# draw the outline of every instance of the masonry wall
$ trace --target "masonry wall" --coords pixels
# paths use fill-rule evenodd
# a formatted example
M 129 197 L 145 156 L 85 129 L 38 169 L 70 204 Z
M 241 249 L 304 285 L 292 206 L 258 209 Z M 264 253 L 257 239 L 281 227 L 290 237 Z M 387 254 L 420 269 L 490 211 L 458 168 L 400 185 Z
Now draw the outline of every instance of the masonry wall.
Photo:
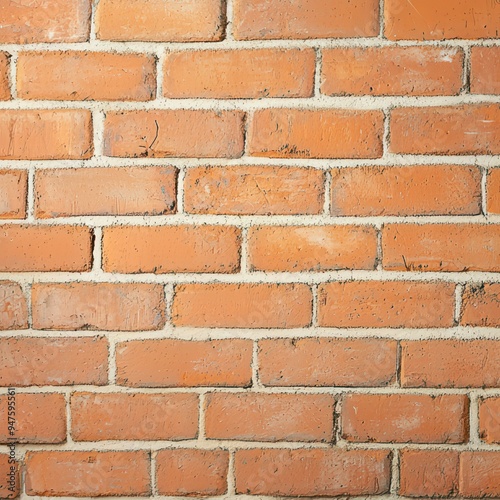
M 0 1 L 0 442 L 0 497 L 285 496 L 500 497 L 500 2 L 496 0 L 143 0 L 4 0 Z

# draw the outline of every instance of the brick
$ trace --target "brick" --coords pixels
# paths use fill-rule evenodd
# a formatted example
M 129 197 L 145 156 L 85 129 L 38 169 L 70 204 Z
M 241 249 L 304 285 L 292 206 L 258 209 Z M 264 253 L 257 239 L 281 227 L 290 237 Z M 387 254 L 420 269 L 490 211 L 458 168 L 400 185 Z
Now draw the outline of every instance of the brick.
M 186 394 L 176 393 L 163 394 L 111 393 L 100 394 L 86 392 L 72 394 L 71 401 L 72 424 L 71 435 L 75 441 L 128 440 L 172 440 L 195 439 L 198 431 L 198 395 L 193 393 Z
M 0 219 L 22 219 L 26 217 L 27 187 L 27 172 L 24 170 L 0 170 Z
M 149 474 L 150 460 L 147 451 L 111 451 L 107 452 L 89 451 L 41 451 L 37 452 L 28 452 L 26 459 L 26 489 L 28 495 L 57 496 L 78 496 L 89 497 L 122 495 L 123 496 L 136 495 L 145 496 L 150 494 L 150 478 Z
M 500 284 L 492 284 L 484 283 L 479 285 L 466 285 L 462 298 L 462 310 L 460 320 L 461 325 L 475 326 L 496 327 L 500 327 Z
M 157 487 L 160 494 L 168 496 L 209 496 L 224 495 L 227 491 L 227 479 L 229 459 L 229 453 L 225 450 L 170 449 L 158 451 L 156 459 L 157 467 L 156 471 Z
M 170 98 L 231 98 L 294 97 L 311 97 L 313 93 L 316 54 L 313 49 L 242 49 L 238 50 L 205 50 L 168 52 L 164 64 L 163 96 Z
M 177 170 L 172 167 L 108 167 L 104 168 L 45 169 L 36 171 L 35 184 L 35 214 L 37 218 L 46 218 L 97 215 L 163 215 L 175 212 L 176 206 L 176 186 Z
M 335 216 L 409 216 L 432 215 L 477 215 L 481 213 L 481 173 L 477 167 L 469 166 L 440 165 L 436 166 L 369 167 L 343 168 L 332 170 L 331 197 L 331 213 Z
M 459 491 L 462 496 L 479 498 L 486 497 L 496 497 L 500 496 L 500 483 L 499 479 L 500 463 L 500 453 L 493 451 L 478 451 L 474 452 L 466 451 L 461 453 L 460 458 L 460 482 Z
M 31 272 L 68 271 L 73 272 L 90 270 L 92 263 L 93 234 L 91 229 L 85 226 L 73 226 L 65 225 L 51 226 L 45 225 L 41 226 L 33 225 L 2 225 L 0 229 L 0 253 L 3 257 L 0 261 L 0 271 L 7 272 Z
M 56 110 L 28 110 L 0 110 L 0 160 L 60 160 L 89 159 L 93 154 L 91 113 L 87 110 L 60 109 Z
M 500 138 L 498 133 L 500 125 L 500 104 L 472 104 L 453 107 L 396 108 L 391 111 L 390 133 L 390 151 L 399 154 L 421 154 L 428 155 L 432 154 L 453 155 L 492 155 L 500 153 Z
M 7 454 L 0 454 L 0 476 L 2 479 L 0 482 L 0 498 L 4 499 L 10 498 L 10 499 L 19 497 L 20 491 L 20 464 L 14 458 Z
M 231 226 L 207 226 L 180 225 L 182 226 L 117 226 L 104 229 L 103 241 L 103 269 L 108 272 L 131 273 L 180 273 L 185 272 L 202 273 L 206 272 L 217 273 L 233 273 L 239 270 L 241 235 L 241 230 Z M 129 248 L 128 252 L 123 252 L 123 248 Z
M 237 111 L 228 111 L 182 110 L 155 110 L 116 112 L 110 112 L 106 114 L 104 137 L 104 155 L 114 157 L 154 157 L 239 158 L 243 153 L 244 144 L 243 133 L 243 125 L 244 113 Z
M 327 95 L 400 95 L 404 96 L 415 95 L 456 95 L 460 92 L 462 85 L 463 52 L 459 49 L 453 48 L 421 47 L 352 47 L 344 48 L 324 49 L 322 56 L 322 77 L 321 92 Z
M 366 328 L 417 328 L 450 327 L 454 326 L 455 290 L 455 284 L 445 283 L 373 281 L 351 282 L 334 282 L 320 285 L 318 292 L 319 302 L 318 322 L 320 326 L 343 328 L 347 327 Z
M 185 174 L 184 209 L 187 213 L 229 215 L 316 215 L 322 213 L 324 200 L 324 173 L 320 169 L 264 166 L 228 167 L 207 167 L 189 168 Z
M 20 443 L 63 443 L 66 439 L 66 404 L 64 395 L 50 393 L 36 394 L 20 393 L 13 396 L 4 395 L 0 396 L 0 418 L 7 424 L 9 411 L 9 406 L 13 401 L 15 410 L 15 430 L 13 436 L 9 431 L 7 425 L 3 426 L 0 432 L 0 442 L 9 444 L 13 442 Z
M 381 450 L 306 449 L 285 450 L 275 449 L 251 449 L 249 450 L 237 450 L 235 458 L 236 482 L 236 492 L 242 494 L 288 496 L 323 496 L 381 494 L 389 491 L 390 483 L 390 457 L 388 451 Z
M 396 375 L 397 346 L 395 341 L 379 339 L 361 339 L 296 338 L 292 339 L 263 339 L 258 342 L 259 380 L 263 385 L 278 386 L 355 386 L 361 387 L 386 386 L 394 382 Z
M 90 32 L 91 0 L 36 0 L 19 2 L 19 0 L 3 0 L 0 9 L 0 17 L 2 21 L 2 28 L 0 32 L 0 43 L 7 44 L 48 43 L 66 42 L 71 43 L 88 41 Z
M 484 271 L 496 272 L 500 270 L 500 225 L 486 224 L 390 224 L 383 227 L 382 235 L 383 266 L 385 270 L 411 271 L 440 271 L 451 272 Z
M 309 286 L 302 284 L 186 284 L 176 286 L 172 312 L 173 324 L 178 327 L 241 328 L 295 328 L 308 326 L 311 322 L 312 296 Z
M 400 455 L 400 483 L 399 494 L 403 496 L 416 497 L 444 497 L 455 496 L 458 490 L 459 453 L 455 451 L 439 450 L 416 450 L 404 449 Z
M 402 342 L 401 371 L 401 382 L 404 387 L 498 387 L 500 382 L 500 342 L 493 340 L 473 340 L 469 341 L 451 340 L 432 340 L 428 341 Z
M 313 110 L 276 108 L 255 111 L 249 127 L 249 153 L 253 156 L 261 156 L 274 158 L 377 158 L 382 156 L 383 115 L 382 111 L 364 111 L 337 109 L 319 109 Z
M 254 271 L 294 272 L 301 271 L 325 271 L 343 269 L 363 269 L 372 270 L 376 267 L 377 249 L 377 230 L 372 226 L 260 226 L 250 228 L 248 232 L 248 247 L 250 268 Z
M 488 171 L 487 180 L 487 213 L 500 214 L 500 169 L 493 169 Z
M 498 26 L 500 22 L 500 12 L 496 5 L 486 0 L 477 1 L 472 5 L 469 0 L 444 0 L 437 2 L 430 0 L 414 0 L 410 3 L 406 0 L 389 0 L 384 4 L 385 18 L 385 36 L 391 40 L 401 40 L 405 39 L 420 40 L 439 40 L 460 38 L 467 39 L 490 38 L 498 38 Z
M 33 285 L 32 290 L 33 325 L 35 329 L 48 330 L 94 330 L 125 331 L 160 330 L 165 324 L 165 307 L 163 286 L 158 284 L 128 283 L 88 283 L 80 282 L 76 283 L 45 284 L 39 283 Z
M 26 298 L 20 285 L 16 283 L 8 281 L 0 281 L 0 330 L 11 330 L 26 329 L 28 326 L 28 310 Z
M 25 386 L 62 385 L 80 385 L 84 384 L 99 385 L 106 385 L 108 378 L 107 374 L 108 358 L 108 344 L 106 340 L 98 337 L 44 338 L 26 337 L 22 338 L 4 338 L 0 339 L 0 356 L 4 361 L 0 367 L 0 385 L 5 387 L 12 386 L 21 387 Z
M 102 40 L 129 41 L 186 42 L 193 41 L 219 41 L 224 37 L 225 27 L 225 13 L 223 9 L 223 3 L 219 0 L 192 0 L 180 2 L 176 0 L 103 0 L 98 3 L 96 11 L 96 25 L 97 37 Z
M 153 99 L 156 94 L 156 61 L 154 56 L 127 53 L 66 51 L 53 51 L 49 52 L 20 52 L 17 65 L 17 95 L 23 99 L 74 100 L 102 100 L 147 101 Z
M 500 397 L 491 397 L 489 398 L 480 399 L 479 404 L 479 433 L 482 440 L 491 444 L 500 444 Z
M 252 343 L 250 340 L 236 339 L 205 341 L 190 341 L 170 339 L 161 340 L 141 340 L 118 343 L 116 351 L 117 367 L 117 384 L 135 387 L 200 387 L 204 386 L 239 387 L 248 387 L 251 382 Z
M 500 94 L 500 69 L 497 63 L 500 57 L 500 47 L 471 47 L 471 57 L 470 62 L 471 66 L 470 81 L 470 89 L 472 94 Z
M 342 438 L 352 442 L 372 442 L 389 443 L 393 442 L 404 443 L 464 443 L 468 436 L 468 397 L 461 395 L 442 395 L 438 396 L 418 394 L 348 394 L 342 400 L 341 418 L 342 422 Z
M 336 1 L 333 5 L 320 0 L 288 0 L 277 2 L 270 0 L 236 0 L 234 7 L 234 33 L 236 38 L 241 40 L 256 39 L 281 39 L 291 38 L 296 39 L 370 37 L 377 36 L 379 31 L 378 4 L 375 0 L 344 0 Z
M 206 396 L 205 420 L 205 434 L 208 439 L 238 440 L 249 441 L 303 441 L 307 442 L 320 441 L 330 442 L 333 438 L 333 423 L 334 401 L 333 396 L 322 394 L 285 394 L 223 393 L 211 393 Z M 240 415 L 246 415 L 243 420 Z
M 0 52 L 0 100 L 7 100 L 11 99 L 10 82 L 10 76 L 9 78 L 10 70 L 10 55 L 4 52 Z

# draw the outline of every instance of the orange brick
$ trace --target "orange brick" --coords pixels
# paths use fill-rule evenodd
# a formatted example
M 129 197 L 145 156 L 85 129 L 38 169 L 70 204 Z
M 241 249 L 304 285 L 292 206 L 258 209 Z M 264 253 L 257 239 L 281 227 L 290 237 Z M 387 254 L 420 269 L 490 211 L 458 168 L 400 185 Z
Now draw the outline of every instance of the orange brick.
M 103 239 L 104 269 L 108 272 L 133 273 L 143 272 L 156 273 L 190 272 L 199 273 L 207 272 L 218 273 L 233 273 L 239 270 L 240 246 L 241 233 L 240 229 L 230 226 L 203 226 L 184 225 L 180 226 L 118 226 L 105 229 Z M 128 248 L 129 252 L 123 252 L 123 248 Z
M 390 149 L 392 153 L 409 154 L 478 155 L 492 155 L 500 153 L 500 105 L 496 104 L 473 104 L 453 107 L 396 108 L 391 112 L 390 133 Z
M 36 188 L 35 209 L 36 218 L 66 217 L 84 215 L 160 215 L 174 213 L 176 205 L 176 186 L 177 170 L 172 167 L 108 167 L 104 168 L 46 169 L 36 171 L 35 190 Z
M 83 226 L 74 226 L 62 225 L 54 226 L 2 225 L 0 229 L 0 253 L 3 257 L 0 261 L 0 271 L 8 272 L 51 271 L 89 271 L 92 263 L 92 255 L 93 235 L 90 228 Z
M 150 494 L 150 477 L 149 473 L 150 461 L 147 451 L 111 451 L 107 452 L 89 451 L 41 451 L 27 453 L 26 460 L 26 489 L 28 495 L 57 496 L 79 496 L 90 497 L 123 495 L 128 496 L 138 495 L 145 496 Z
M 371 167 L 343 168 L 332 170 L 331 207 L 333 216 L 401 216 L 424 215 L 476 215 L 481 213 L 481 173 L 477 167 L 469 166 L 453 166 L 440 165 L 436 166 Z
M 52 51 L 50 52 L 20 52 L 17 65 L 17 89 L 18 97 L 26 99 L 73 100 L 104 100 L 145 101 L 153 99 L 156 94 L 156 59 L 149 55 L 125 53 L 68 51 Z
M 391 40 L 411 39 L 416 40 L 437 40 L 461 38 L 467 39 L 490 38 L 498 38 L 498 26 L 500 22 L 500 12 L 495 3 L 485 0 L 479 0 L 473 4 L 468 0 L 442 0 L 438 2 L 431 0 L 387 0 L 384 5 L 385 17 L 385 36 Z
M 477 285 L 467 285 L 464 291 L 462 299 L 462 311 L 460 321 L 462 325 L 496 327 L 500 326 L 500 284 L 483 284 Z
M 118 384 L 136 387 L 196 387 L 200 386 L 245 387 L 250 386 L 251 380 L 252 341 L 248 340 L 237 339 L 206 341 L 189 341 L 170 339 L 161 340 L 143 340 L 118 343 L 116 351 Z
M 218 41 L 223 38 L 225 30 L 225 14 L 221 0 L 196 0 L 180 2 L 176 0 L 102 0 L 97 4 L 96 15 L 97 37 L 104 40 L 127 41 L 170 41 L 174 42 L 205 41 Z
M 46 284 L 38 283 L 33 285 L 32 290 L 33 325 L 35 329 L 48 330 L 99 330 L 120 331 L 159 330 L 165 325 L 165 307 L 163 286 L 158 284 L 128 283 L 89 283 L 79 282 L 75 283 Z
M 374 269 L 376 264 L 377 250 L 377 230 L 371 226 L 343 226 L 262 226 L 250 228 L 248 233 L 249 261 L 252 270 L 259 271 L 294 272 L 301 271 L 324 271 L 342 269 Z
M 438 396 L 418 394 L 350 394 L 343 397 L 341 414 L 342 422 L 342 434 L 343 438 L 353 442 L 379 442 L 386 443 L 395 442 L 402 443 L 406 442 L 417 443 L 464 443 L 468 436 L 468 397 L 461 395 L 442 395 Z
M 0 219 L 22 219 L 26 217 L 27 185 L 27 172 L 24 170 L 0 170 Z
M 455 95 L 459 93 L 462 86 L 463 53 L 461 49 L 429 47 L 355 47 L 327 49 L 323 50 L 322 63 L 322 93 L 329 95 L 447 95 Z
M 500 453 L 497 451 L 479 451 L 473 452 L 469 451 L 461 452 L 460 459 L 460 482 L 459 491 L 462 496 L 479 498 L 488 497 L 500 497 L 500 483 L 499 479 L 500 463 Z
M 15 422 L 13 436 L 5 424 L 0 431 L 0 442 L 11 444 L 13 438 L 16 443 L 63 443 L 66 439 L 66 404 L 64 395 L 47 393 L 41 394 L 34 394 L 20 393 L 13 396 L 4 395 L 0 396 L 0 417 L 4 423 L 8 421 L 9 405 L 14 404 Z
M 2 386 L 63 385 L 78 385 L 82 384 L 103 385 L 107 383 L 108 345 L 106 339 L 97 337 L 43 338 L 23 337 L 25 338 L 0 338 L 0 354 L 5 361 L 0 367 L 0 382 Z
M 176 286 L 172 314 L 174 326 L 181 327 L 242 328 L 295 328 L 308 326 L 311 322 L 312 306 L 312 295 L 309 286 L 302 284 L 187 284 Z
M 186 212 L 199 214 L 240 215 L 305 215 L 320 214 L 323 208 L 324 192 L 324 174 L 321 170 L 308 168 L 254 166 L 242 167 L 209 167 L 189 168 L 185 174 L 184 207 Z
M 454 326 L 455 284 L 444 283 L 373 281 L 365 281 L 359 282 L 351 281 L 349 282 L 334 282 L 321 285 L 318 292 L 319 296 L 319 306 L 318 321 L 321 326 L 343 328 L 347 327 L 368 328 L 388 327 L 393 328 L 411 328 L 450 327 Z
M 249 151 L 250 155 L 281 158 L 377 158 L 382 156 L 383 115 L 382 111 L 362 111 L 338 109 L 319 109 L 313 110 L 276 108 L 272 109 L 257 110 L 254 114 L 249 127 Z
M 484 441 L 491 444 L 500 444 L 500 397 L 491 397 L 480 400 L 479 407 L 479 430 L 481 438 Z
M 8 281 L 0 281 L 0 330 L 9 330 L 26 329 L 28 326 L 28 310 L 26 298 L 20 285 L 16 283 Z
M 278 386 L 355 386 L 361 387 L 386 386 L 394 382 L 396 375 L 397 346 L 395 341 L 378 339 L 293 338 L 295 339 L 264 339 L 259 341 L 259 380 L 263 385 Z
M 20 493 L 20 476 L 19 472 L 20 468 L 20 464 L 12 457 L 8 454 L 0 454 L 0 476 L 2 479 L 0 482 L 0 498 L 10 499 L 17 498 Z
M 157 466 L 156 473 L 158 491 L 161 495 L 174 496 L 211 496 L 224 495 L 227 491 L 227 479 L 229 459 L 229 453 L 225 450 L 168 449 L 167 449 L 158 452 L 156 459 Z
M 338 449 L 297 449 L 293 450 L 263 449 L 237 450 L 235 458 L 236 484 L 236 492 L 242 494 L 288 496 L 323 496 L 381 494 L 389 491 L 390 483 L 390 456 L 386 450 L 343 450 Z
M 488 171 L 487 182 L 487 209 L 488 213 L 500 214 L 500 169 L 493 169 Z
M 93 155 L 91 112 L 83 109 L 79 110 L 62 109 L 55 110 L 28 110 L 0 110 L 0 159 L 9 160 L 56 160 L 87 159 Z
M 87 393 L 74 393 L 71 398 L 72 427 L 71 434 L 75 441 L 128 440 L 173 440 L 192 439 L 196 438 L 198 430 L 198 395 L 193 393 L 188 394 L 174 393 L 164 394 L 110 393 L 100 394 L 85 392 Z
M 272 97 L 310 97 L 313 93 L 316 55 L 313 49 L 300 50 L 296 49 L 244 49 L 242 50 L 208 50 L 168 52 L 166 56 L 163 89 L 164 96 L 170 98 L 253 98 Z
M 334 401 L 333 396 L 322 394 L 267 394 L 245 393 L 212 393 L 207 396 L 205 413 L 206 417 L 205 430 L 207 438 L 212 439 L 256 441 L 331 441 L 333 437 L 333 423 Z M 240 415 L 246 415 L 243 420 Z
M 403 496 L 418 497 L 444 497 L 455 496 L 458 490 L 459 455 L 456 451 L 437 450 L 411 450 L 407 449 L 402 451 L 400 457 L 400 483 L 399 494 Z
M 7 100 L 11 99 L 10 82 L 9 71 L 10 73 L 10 55 L 4 52 L 0 52 L 0 100 Z
M 472 94 L 500 94 L 500 68 L 498 64 L 500 57 L 500 47 L 471 47 L 471 60 L 470 89 Z
M 490 340 L 474 340 L 470 341 L 450 340 L 432 340 L 426 341 L 402 342 L 401 373 L 401 384 L 406 387 L 497 387 L 500 379 L 500 341 Z
M 272 39 L 291 38 L 295 39 L 368 37 L 377 36 L 379 31 L 378 4 L 377 0 L 339 0 L 332 4 L 323 0 L 286 0 L 278 2 L 271 0 L 236 0 L 234 7 L 234 31 L 236 39 Z
M 454 272 L 477 271 L 489 271 L 494 272 L 500 270 L 500 225 L 468 224 L 430 224 L 426 225 L 410 224 L 389 224 L 383 228 L 382 234 L 383 262 L 383 269 L 405 271 L 446 271 Z
M 0 43 L 13 44 L 70 42 L 68 43 L 88 41 L 90 32 L 91 0 L 33 0 L 29 1 L 9 0 L 2 0 L 0 7 L 0 17 L 2 21 L 2 28 L 0 32 Z
M 155 110 L 116 112 L 110 112 L 106 115 L 104 145 L 104 155 L 115 157 L 208 157 L 239 158 L 243 153 L 244 144 L 243 133 L 243 125 L 244 113 L 237 111 L 228 111 L 186 110 Z

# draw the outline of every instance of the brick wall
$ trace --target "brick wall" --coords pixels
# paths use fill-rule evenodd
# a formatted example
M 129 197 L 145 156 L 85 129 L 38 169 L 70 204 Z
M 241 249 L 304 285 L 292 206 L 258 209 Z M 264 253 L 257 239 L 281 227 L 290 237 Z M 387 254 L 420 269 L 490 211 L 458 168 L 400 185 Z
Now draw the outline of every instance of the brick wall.
M 0 425 L 0 498 L 128 496 L 319 496 L 500 497 L 500 4 L 498 0 L 190 0 L 40 0 L 0 0 Z M 8 427 L 9 410 L 15 412 L 15 425 Z

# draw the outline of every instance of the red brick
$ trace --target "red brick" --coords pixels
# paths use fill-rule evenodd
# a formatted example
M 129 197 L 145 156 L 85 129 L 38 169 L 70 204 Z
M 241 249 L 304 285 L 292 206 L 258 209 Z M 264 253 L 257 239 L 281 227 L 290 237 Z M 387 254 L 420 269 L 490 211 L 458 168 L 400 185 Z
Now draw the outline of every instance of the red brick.
M 382 111 L 363 111 L 339 109 L 320 109 L 312 110 L 276 108 L 259 110 L 255 112 L 249 126 L 249 153 L 253 156 L 260 156 L 282 158 L 377 158 L 382 156 L 383 115 Z
M 388 493 L 390 484 L 390 457 L 386 450 L 369 450 L 313 449 L 281 450 L 277 449 L 237 450 L 235 459 L 236 481 L 236 492 L 242 494 L 288 496 L 324 496 L 378 494 Z
M 20 285 L 16 283 L 8 281 L 0 281 L 0 330 L 9 330 L 26 329 L 28 326 L 28 310 L 26 298 Z
M 329 95 L 437 95 L 458 95 L 462 86 L 463 52 L 459 49 L 451 48 L 429 47 L 354 47 L 327 49 L 323 50 L 322 61 L 322 93 Z
M 383 266 L 385 270 L 398 271 L 436 271 L 455 272 L 478 271 L 500 271 L 500 225 L 487 224 L 390 224 L 383 227 L 382 236 Z
M 248 232 L 249 260 L 251 269 L 255 271 L 295 272 L 300 271 L 324 271 L 342 269 L 366 269 L 371 270 L 375 268 L 377 253 L 377 230 L 371 226 L 343 226 L 260 226 L 250 228 Z
M 71 398 L 72 427 L 71 434 L 75 441 L 128 440 L 172 440 L 195 439 L 198 431 L 198 395 L 193 393 L 186 394 L 176 393 L 163 394 L 113 393 L 87 393 L 74 393 Z
M 211 439 L 258 441 L 331 441 L 333 437 L 333 423 L 334 401 L 333 396 L 321 394 L 276 394 L 240 393 L 219 393 L 209 394 L 206 398 L 206 406 L 205 413 L 206 417 L 205 428 L 206 437 Z M 240 415 L 246 415 L 243 420 Z
M 490 340 L 473 340 L 469 341 L 451 340 L 431 340 L 427 341 L 402 342 L 401 371 L 401 384 L 406 387 L 498 387 L 500 380 L 500 341 Z
M 115 157 L 193 157 L 204 158 L 208 157 L 239 158 L 243 153 L 244 144 L 243 135 L 243 125 L 244 113 L 237 111 L 229 111 L 183 110 L 153 110 L 118 112 L 109 112 L 105 117 L 104 155 Z
M 295 339 L 264 339 L 259 341 L 259 380 L 263 385 L 278 386 L 384 386 L 392 383 L 396 376 L 396 342 L 391 340 L 372 339 L 293 338 Z
M 343 328 L 347 327 L 368 328 L 378 328 L 382 327 L 397 328 L 413 328 L 450 327 L 454 326 L 455 285 L 448 283 L 369 281 L 357 282 L 334 282 L 320 285 L 318 292 L 319 296 L 319 305 L 318 320 L 320 326 Z
M 491 397 L 489 398 L 481 399 L 479 403 L 479 430 L 481 438 L 484 441 L 491 444 L 500 444 L 500 397 Z
M 118 344 L 116 349 L 117 377 L 118 384 L 136 387 L 196 387 L 200 386 L 245 387 L 250 385 L 252 373 L 251 365 L 252 355 L 252 344 L 250 340 L 239 339 L 204 341 L 189 341 L 170 339 L 160 340 L 143 340 L 124 342 Z
M 460 459 L 460 482 L 459 491 L 462 496 L 479 498 L 486 497 L 500 497 L 500 483 L 499 479 L 500 463 L 500 453 L 495 451 L 479 451 L 473 452 L 469 451 L 461 452 Z
M 80 283 L 42 284 L 34 284 L 32 289 L 33 325 L 35 329 L 68 330 L 96 330 L 123 331 L 160 330 L 165 324 L 165 307 L 163 286 L 158 284 L 126 283 Z
M 462 311 L 460 321 L 462 325 L 477 326 L 496 327 L 500 326 L 500 284 L 486 284 L 476 285 L 467 285 L 463 293 L 462 302 Z
M 471 57 L 470 62 L 471 66 L 470 83 L 470 89 L 472 94 L 500 94 L 500 68 L 498 64 L 500 57 L 500 47 L 471 47 Z
M 0 482 L 0 499 L 17 498 L 20 493 L 20 465 L 15 459 L 9 456 L 9 454 L 0 454 L 0 477 L 2 478 Z
M 117 226 L 104 229 L 103 246 L 103 269 L 108 272 L 131 273 L 180 273 L 184 272 L 203 273 L 233 273 L 239 270 L 241 230 L 233 226 L 183 225 L 179 226 Z M 123 248 L 128 248 L 129 252 L 124 252 Z
M 493 169 L 488 171 L 487 182 L 487 209 L 488 213 L 500 214 L 500 168 L 498 169 Z
M 27 187 L 27 172 L 24 170 L 0 170 L 0 219 L 22 219 L 26 217 Z
M 10 55 L 4 52 L 0 52 L 0 100 L 7 100 L 11 99 L 10 82 Z M 0 35 L 1 38 L 1 32 Z
M 476 215 L 481 213 L 481 173 L 477 167 L 469 166 L 438 165 L 434 166 L 371 167 L 343 168 L 332 170 L 331 205 L 332 216 L 404 216 L 427 215 Z
M 108 379 L 107 373 L 108 359 L 108 343 L 103 337 L 39 338 L 30 337 L 18 338 L 0 338 L 0 354 L 5 361 L 0 368 L 0 385 L 17 387 L 37 385 L 80 385 L 84 384 L 105 385 Z
M 302 284 L 187 284 L 176 286 L 172 312 L 173 324 L 178 327 L 241 328 L 295 328 L 308 326 L 311 322 L 312 306 L 312 295 L 309 286 Z
M 40 451 L 38 452 L 28 452 L 26 459 L 26 489 L 28 495 L 57 496 L 78 496 L 91 497 L 120 495 L 125 496 L 131 496 L 135 495 L 146 496 L 150 494 L 150 476 L 149 472 L 150 460 L 147 451 L 111 451 L 107 452 L 89 451 Z

